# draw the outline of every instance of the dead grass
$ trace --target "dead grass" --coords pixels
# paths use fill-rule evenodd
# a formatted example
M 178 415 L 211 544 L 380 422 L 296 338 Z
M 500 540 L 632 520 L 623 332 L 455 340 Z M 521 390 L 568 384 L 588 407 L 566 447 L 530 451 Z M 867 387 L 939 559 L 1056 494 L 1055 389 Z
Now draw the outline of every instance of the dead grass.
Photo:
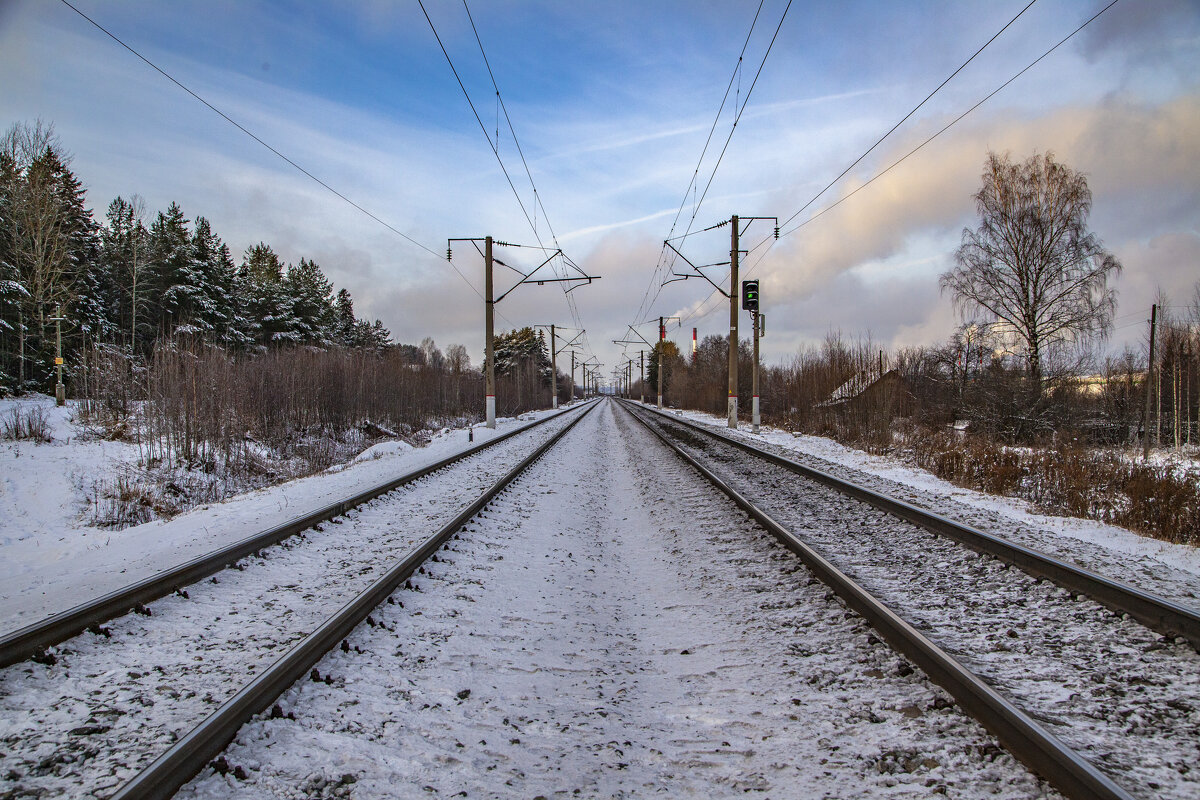
M 8 413 L 0 419 L 0 439 L 15 440 L 27 440 L 39 443 L 48 443 L 52 441 L 51 429 L 50 424 L 44 409 L 39 406 L 24 406 L 16 405 L 10 409 Z
M 916 465 L 960 486 L 994 494 L 1023 498 L 1045 512 L 1098 520 L 1120 526 L 1170 542 L 1200 545 L 1200 473 L 1169 466 L 1143 463 L 1124 457 L 1120 452 L 1090 450 L 1067 445 L 1045 448 L 1015 448 L 979 437 L 962 438 L 941 431 L 927 431 L 922 435 L 908 437 L 911 443 L 906 453 Z

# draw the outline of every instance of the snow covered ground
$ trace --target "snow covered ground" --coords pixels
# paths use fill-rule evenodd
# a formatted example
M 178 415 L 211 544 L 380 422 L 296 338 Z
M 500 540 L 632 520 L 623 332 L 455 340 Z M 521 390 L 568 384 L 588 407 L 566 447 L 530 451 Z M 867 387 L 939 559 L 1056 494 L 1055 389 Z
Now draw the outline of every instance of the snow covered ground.
M 432 533 L 440 529 L 536 447 L 568 423 L 572 417 L 556 419 L 454 463 L 239 562 L 237 566 L 148 605 L 148 615 L 127 614 L 105 625 L 101 635 L 89 631 L 50 649 L 47 656 L 0 670 L 0 797 L 107 795 L 147 764 L 294 643 L 311 632 Z
M 881 642 L 792 556 L 610 402 L 593 412 L 471 524 L 404 590 L 316 667 L 319 680 L 300 680 L 280 701 L 280 714 L 263 715 L 245 726 L 223 757 L 224 775 L 208 769 L 178 795 L 184 798 L 402 797 L 773 798 L 1015 798 L 1056 797 L 923 676 Z
M 40 408 L 54 437 L 50 443 L 0 440 L 0 603 L 0 633 L 12 631 L 81 602 L 339 500 L 469 447 L 467 430 L 441 430 L 426 448 L 413 448 L 402 442 L 383 443 L 361 454 L 353 463 L 315 475 L 242 495 L 223 503 L 197 507 L 176 517 L 119 530 L 92 527 L 85 524 L 87 491 L 94 480 L 110 475 L 122 465 L 137 462 L 136 445 L 87 438 L 72 420 L 73 404 L 57 408 L 52 397 L 0 401 L 0 420 L 16 409 Z M 495 432 L 479 425 L 473 429 L 476 443 L 551 412 L 539 412 L 516 419 L 500 419 Z
M 1055 555 L 1193 607 L 1200 606 L 1200 548 L 1166 542 L 1097 521 L 1048 515 L 1032 510 L 1025 501 L 991 495 L 957 486 L 889 456 L 874 456 L 821 437 L 797 435 L 764 425 L 758 435 L 750 433 L 750 425 L 743 424 L 736 432 L 728 431 L 726 418 L 685 410 L 681 416 L 770 448 L 800 462 L 916 504 L 987 531 Z
M 1099 604 L 884 513 L 717 440 L 698 437 L 668 416 L 649 415 L 650 420 L 748 499 L 817 551 L 1002 694 L 1139 798 L 1200 796 L 1200 775 L 1194 768 L 1197 732 L 1194 721 L 1200 718 L 1200 655 L 1188 642 L 1163 636 Z

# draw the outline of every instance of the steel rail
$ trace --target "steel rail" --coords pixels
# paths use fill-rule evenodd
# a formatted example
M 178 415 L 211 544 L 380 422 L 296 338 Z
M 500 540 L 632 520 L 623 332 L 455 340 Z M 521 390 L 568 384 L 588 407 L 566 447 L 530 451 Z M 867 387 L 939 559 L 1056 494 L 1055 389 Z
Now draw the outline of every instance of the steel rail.
M 706 435 L 854 498 L 936 534 L 953 540 L 977 552 L 999 558 L 1036 578 L 1044 578 L 1064 588 L 1087 596 L 1115 612 L 1127 614 L 1149 628 L 1164 635 L 1183 637 L 1200 650 L 1200 611 L 1174 602 L 1101 575 L 1028 547 L 1012 542 L 824 472 L 759 448 L 710 428 L 652 408 L 645 409 L 670 421 Z
M 1083 800 L 1133 800 L 1133 796 L 984 682 L 830 562 L 673 442 L 626 405 L 626 410 L 661 441 L 798 556 L 815 575 L 872 625 L 891 646 L 911 660 L 958 701 L 961 706 L 994 735 L 1018 759 L 1068 797 Z
M 165 570 L 0 637 L 0 668 L 20 662 L 93 627 L 130 612 L 137 608 L 214 574 L 244 558 L 316 525 L 342 515 L 354 508 L 463 459 L 578 408 L 572 407 L 519 427 L 455 454 L 359 493 Z
M 157 800 L 170 797 L 224 749 L 246 721 L 266 708 L 305 674 L 329 651 L 348 636 L 375 608 L 381 604 L 458 530 L 555 444 L 594 407 L 594 402 L 587 409 L 534 451 L 449 522 L 292 648 L 136 776 L 121 787 L 109 800 Z

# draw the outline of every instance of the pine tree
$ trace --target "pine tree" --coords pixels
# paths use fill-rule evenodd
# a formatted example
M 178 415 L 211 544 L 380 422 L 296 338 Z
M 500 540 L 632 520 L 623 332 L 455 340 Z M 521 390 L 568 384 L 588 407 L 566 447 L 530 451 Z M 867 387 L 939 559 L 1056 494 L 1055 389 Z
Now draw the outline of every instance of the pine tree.
M 187 222 L 179 205 L 173 202 L 165 213 L 160 212 L 150 229 L 150 255 L 148 277 L 152 315 L 160 335 L 172 336 L 177 332 L 197 333 L 203 331 L 202 314 L 206 309 L 203 275 L 196 261 Z
M 253 341 L 261 348 L 284 344 L 295 343 L 299 340 L 298 325 L 293 314 L 291 301 L 284 283 L 284 270 L 282 262 L 269 246 L 261 242 L 246 251 L 241 271 Z
M 335 312 L 332 295 L 333 287 L 315 262 L 302 258 L 299 265 L 288 267 L 285 279 L 285 287 L 291 299 L 291 311 L 295 321 L 297 341 L 320 347 L 329 347 L 335 342 Z

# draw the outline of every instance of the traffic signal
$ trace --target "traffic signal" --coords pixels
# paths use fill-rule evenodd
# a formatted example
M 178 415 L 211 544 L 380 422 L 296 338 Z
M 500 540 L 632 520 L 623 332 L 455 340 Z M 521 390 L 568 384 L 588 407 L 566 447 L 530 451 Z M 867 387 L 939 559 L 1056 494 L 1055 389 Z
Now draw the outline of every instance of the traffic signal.
M 757 312 L 759 309 L 759 280 L 746 280 L 742 282 L 742 309 Z

